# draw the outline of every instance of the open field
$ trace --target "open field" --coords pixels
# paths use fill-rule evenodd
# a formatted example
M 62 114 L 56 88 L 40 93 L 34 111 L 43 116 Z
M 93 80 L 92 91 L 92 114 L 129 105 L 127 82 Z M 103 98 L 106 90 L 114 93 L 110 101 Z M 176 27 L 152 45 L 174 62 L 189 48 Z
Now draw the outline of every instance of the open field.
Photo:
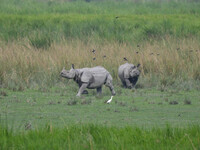
M 130 90 L 126 90 L 116 85 L 117 97 L 116 95 L 110 105 L 103 103 L 110 98 L 110 93 L 108 89 L 104 88 L 102 97 L 96 97 L 96 91 L 90 89 L 88 97 L 85 95 L 81 98 L 75 98 L 77 86 L 69 82 L 67 87 L 50 89 L 46 91 L 29 90 L 22 92 L 15 92 L 7 90 L 1 90 L 0 103 L 0 148 L 3 149 L 76 149 L 136 149 L 198 149 L 200 140 L 200 130 L 199 126 L 200 122 L 200 98 L 199 91 L 176 91 L 176 89 L 169 89 L 166 91 L 155 89 L 138 89 L 134 91 Z
M 96 97 L 96 90 L 89 90 L 89 95 L 82 98 L 75 98 L 78 88 L 76 85 L 69 82 L 67 89 L 63 84 L 63 88 L 53 88 L 53 89 L 44 91 L 28 90 L 24 92 L 3 91 L 8 95 L 6 96 L 1 95 L 0 104 L 0 108 L 1 120 L 8 123 L 9 127 L 11 127 L 24 130 L 25 124 L 30 122 L 32 125 L 32 129 L 39 128 L 51 122 L 52 126 L 62 127 L 65 125 L 81 124 L 79 123 L 88 124 L 88 123 L 99 124 L 109 126 L 118 126 L 116 127 L 132 126 L 149 128 L 156 127 L 163 127 L 167 124 L 173 127 L 186 127 L 189 125 L 195 125 L 200 123 L 200 96 L 197 90 L 187 91 L 178 91 L 172 88 L 165 91 L 161 89 L 147 89 L 127 90 L 115 85 L 117 95 L 113 98 L 113 102 L 109 105 L 103 103 L 110 98 L 110 92 L 106 86 L 103 90 L 103 97 Z
M 195 149 L 200 149 L 200 93 L 200 4 L 199 0 L 152 0 L 148 1 L 128 0 L 119 1 L 114 0 L 10 0 L 0 0 L 0 149 L 109 149 Z M 74 83 L 59 76 L 61 70 L 64 66 L 69 69 L 71 64 L 75 64 L 75 68 L 92 67 L 99 65 L 103 66 L 111 73 L 116 93 L 110 105 L 104 103 L 111 95 L 109 89 L 103 87 L 103 95 L 96 97 L 96 90 L 89 90 L 89 95 L 84 95 L 80 98 L 75 97 L 79 87 Z M 136 64 L 141 63 L 141 74 L 135 90 L 123 89 L 117 75 L 118 66 L 124 63 L 124 56 L 131 63 Z M 96 53 L 91 53 L 94 48 Z

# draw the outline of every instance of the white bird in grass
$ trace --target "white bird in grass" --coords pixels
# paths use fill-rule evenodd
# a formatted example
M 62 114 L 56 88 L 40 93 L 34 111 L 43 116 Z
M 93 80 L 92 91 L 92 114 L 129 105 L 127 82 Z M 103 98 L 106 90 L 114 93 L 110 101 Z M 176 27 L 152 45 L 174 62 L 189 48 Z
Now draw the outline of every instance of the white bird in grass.
M 109 104 L 111 103 L 113 96 L 111 96 L 111 100 L 110 98 L 106 103 Z

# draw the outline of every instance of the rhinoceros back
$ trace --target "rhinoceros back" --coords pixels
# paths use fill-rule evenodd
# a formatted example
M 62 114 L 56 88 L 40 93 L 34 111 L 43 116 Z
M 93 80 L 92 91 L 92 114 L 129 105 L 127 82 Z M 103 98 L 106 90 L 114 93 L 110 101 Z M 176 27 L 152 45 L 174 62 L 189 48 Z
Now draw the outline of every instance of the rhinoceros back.
M 88 88 L 94 88 L 102 86 L 105 82 L 109 74 L 109 72 L 104 68 L 100 66 L 96 66 L 98 67 L 88 68 L 84 68 L 79 70 L 84 74 L 87 74 L 89 79 L 92 75 L 92 80 L 90 80 L 90 83 Z M 85 76 L 82 78 L 81 79 L 82 82 L 86 82 L 88 81 L 87 76 Z

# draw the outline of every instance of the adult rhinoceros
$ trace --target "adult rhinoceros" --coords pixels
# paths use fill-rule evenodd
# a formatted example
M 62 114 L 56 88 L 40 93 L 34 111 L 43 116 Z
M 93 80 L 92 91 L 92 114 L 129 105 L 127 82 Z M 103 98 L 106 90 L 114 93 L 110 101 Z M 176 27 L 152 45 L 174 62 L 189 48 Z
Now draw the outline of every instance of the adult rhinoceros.
M 60 74 L 60 75 L 65 78 L 72 79 L 79 85 L 79 90 L 77 96 L 79 96 L 84 92 L 86 88 L 91 89 L 97 89 L 97 93 L 100 94 L 102 93 L 102 87 L 104 84 L 108 87 L 109 87 L 112 94 L 112 95 L 116 95 L 115 94 L 114 88 L 112 82 L 112 77 L 108 71 L 104 68 L 100 66 L 95 67 L 91 68 L 74 69 L 74 65 L 72 63 L 72 66 L 70 70 L 65 70 L 65 68 L 64 67 Z
M 118 75 L 122 83 L 125 88 L 134 88 L 136 84 L 136 83 L 138 80 L 140 73 L 139 69 L 138 69 L 140 65 L 139 63 L 137 66 L 135 66 L 132 64 L 126 63 L 124 64 L 120 66 L 119 65 L 118 71 Z

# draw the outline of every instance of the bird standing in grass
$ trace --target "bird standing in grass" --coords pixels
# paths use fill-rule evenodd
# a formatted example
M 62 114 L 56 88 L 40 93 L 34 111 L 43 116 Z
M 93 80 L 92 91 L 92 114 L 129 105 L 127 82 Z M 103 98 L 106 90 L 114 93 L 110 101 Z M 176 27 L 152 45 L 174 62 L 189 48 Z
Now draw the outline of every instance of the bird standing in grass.
M 111 96 L 111 100 L 110 98 L 106 103 L 109 104 L 111 103 L 113 96 Z

